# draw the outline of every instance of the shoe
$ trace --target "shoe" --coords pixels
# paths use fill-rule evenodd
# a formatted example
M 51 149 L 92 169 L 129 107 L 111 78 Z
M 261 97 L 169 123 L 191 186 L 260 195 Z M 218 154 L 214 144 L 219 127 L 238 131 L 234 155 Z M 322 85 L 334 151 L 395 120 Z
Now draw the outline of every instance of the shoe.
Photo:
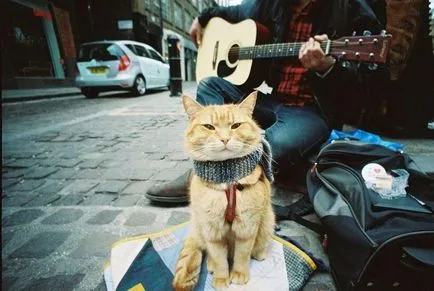
M 169 203 L 185 203 L 189 202 L 189 197 L 188 192 L 189 184 L 191 180 L 193 171 L 189 170 L 174 180 L 163 184 L 153 186 L 146 192 L 145 196 L 152 201 L 158 202 Z

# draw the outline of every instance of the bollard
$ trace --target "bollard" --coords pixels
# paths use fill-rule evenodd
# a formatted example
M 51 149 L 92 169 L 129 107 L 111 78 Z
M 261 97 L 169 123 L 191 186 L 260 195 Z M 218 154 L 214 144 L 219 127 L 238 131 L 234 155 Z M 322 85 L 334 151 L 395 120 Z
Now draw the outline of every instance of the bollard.
M 170 88 L 171 92 L 169 96 L 174 97 L 180 96 L 182 92 L 182 83 L 181 66 L 180 61 L 181 63 L 180 52 L 180 42 L 179 38 L 175 35 L 171 34 L 167 38 L 169 56 L 170 74 Z

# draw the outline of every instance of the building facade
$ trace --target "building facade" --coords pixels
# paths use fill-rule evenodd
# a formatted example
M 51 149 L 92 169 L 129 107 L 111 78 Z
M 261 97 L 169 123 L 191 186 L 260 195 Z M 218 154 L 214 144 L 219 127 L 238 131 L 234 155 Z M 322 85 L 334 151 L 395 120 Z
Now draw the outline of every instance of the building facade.
M 168 60 L 167 38 L 170 35 L 176 35 L 180 40 L 179 44 L 182 76 L 184 80 L 194 80 L 197 49 L 190 39 L 188 32 L 195 17 L 206 7 L 217 5 L 214 0 L 118 0 L 114 1 L 100 0 L 0 0 L 0 10 L 2 23 L 1 31 L 2 87 L 6 89 L 21 88 L 32 88 L 70 86 L 74 86 L 76 67 L 76 57 L 80 44 L 85 42 L 108 39 L 117 40 L 123 39 L 134 40 L 149 44 L 159 51 Z
M 72 24 L 74 20 L 73 6 L 66 0 L 51 1 L 37 0 L 2 0 L 0 4 L 1 17 L 2 21 L 1 32 L 2 83 L 2 88 L 29 88 L 50 87 L 62 85 L 67 86 L 73 85 L 75 74 L 76 43 Z
M 185 80 L 195 80 L 195 75 L 197 48 L 190 39 L 188 32 L 195 17 L 204 9 L 211 6 L 217 5 L 214 0 L 161 0 L 157 1 L 153 0 L 133 0 L 133 9 L 134 13 L 142 18 L 146 18 L 151 25 L 158 27 L 163 27 L 162 36 L 156 37 L 149 41 L 143 41 L 157 48 L 166 60 L 168 59 L 168 47 L 167 40 L 168 36 L 175 35 L 179 40 L 179 45 L 181 61 L 181 66 L 182 78 Z

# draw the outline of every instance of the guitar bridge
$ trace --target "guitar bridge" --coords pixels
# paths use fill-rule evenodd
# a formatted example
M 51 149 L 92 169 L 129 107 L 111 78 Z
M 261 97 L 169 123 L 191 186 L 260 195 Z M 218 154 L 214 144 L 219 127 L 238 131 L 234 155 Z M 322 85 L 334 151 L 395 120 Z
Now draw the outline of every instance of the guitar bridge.
M 213 68 L 213 70 L 215 70 L 217 61 L 218 49 L 219 45 L 219 41 L 217 41 L 214 48 L 214 52 L 212 64 Z

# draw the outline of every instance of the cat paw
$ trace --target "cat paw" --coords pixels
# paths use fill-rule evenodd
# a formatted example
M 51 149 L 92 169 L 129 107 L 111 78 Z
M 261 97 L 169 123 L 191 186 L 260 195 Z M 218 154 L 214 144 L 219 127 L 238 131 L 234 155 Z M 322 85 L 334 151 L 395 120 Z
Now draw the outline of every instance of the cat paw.
M 182 281 L 175 277 L 174 282 L 173 280 L 172 287 L 173 287 L 175 291 L 191 291 L 196 284 L 196 282 L 192 281 Z
M 172 287 L 177 291 L 188 291 L 193 290 L 194 286 L 197 284 L 198 280 L 197 276 L 191 276 L 191 274 L 183 274 L 182 272 L 178 272 L 177 274 L 176 272 L 174 279 L 172 283 Z
M 260 261 L 262 261 L 266 259 L 267 255 L 267 251 L 268 250 L 265 249 L 252 253 L 252 257 L 257 260 Z
M 242 272 L 234 270 L 231 273 L 230 277 L 230 281 L 235 284 L 243 285 L 247 283 L 249 281 L 250 277 L 250 275 L 248 271 L 246 272 Z
M 227 288 L 229 286 L 230 280 L 229 278 L 216 278 L 214 277 L 212 282 L 212 286 L 217 290 L 223 290 Z

